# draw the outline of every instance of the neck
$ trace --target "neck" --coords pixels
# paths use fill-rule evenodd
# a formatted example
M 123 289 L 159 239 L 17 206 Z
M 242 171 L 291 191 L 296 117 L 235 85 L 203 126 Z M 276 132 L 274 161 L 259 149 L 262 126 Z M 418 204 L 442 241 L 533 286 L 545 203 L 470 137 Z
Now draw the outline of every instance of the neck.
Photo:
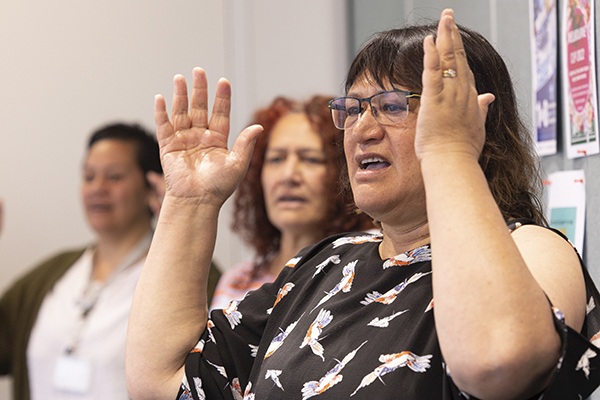
M 297 253 L 305 247 L 317 243 L 322 237 L 322 235 L 308 234 L 304 233 L 302 234 L 298 234 L 291 232 L 282 232 L 279 251 L 275 257 L 271 261 L 269 265 L 269 272 L 276 276 L 279 274 L 287 262 L 292 258 L 297 255 Z
M 92 272 L 92 276 L 93 280 L 101 281 L 105 281 L 115 270 L 142 238 L 149 233 L 151 229 L 150 225 L 146 226 L 140 226 L 125 233 L 120 235 L 109 234 L 99 235 L 97 243 L 95 247 L 94 260 Z
M 379 253 L 383 260 L 411 250 L 429 243 L 430 241 L 428 222 L 425 220 L 424 222 L 409 226 L 396 227 L 384 224 L 382 224 L 383 240 L 379 248 Z

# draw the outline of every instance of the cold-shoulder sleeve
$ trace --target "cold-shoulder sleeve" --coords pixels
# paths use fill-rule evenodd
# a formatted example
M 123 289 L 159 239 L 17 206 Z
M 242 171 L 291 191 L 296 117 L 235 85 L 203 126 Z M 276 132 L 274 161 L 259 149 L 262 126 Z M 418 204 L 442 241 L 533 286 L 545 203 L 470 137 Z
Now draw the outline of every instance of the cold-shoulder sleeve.
M 577 253 L 585 279 L 587 305 L 586 316 L 581 332 L 577 332 L 566 325 L 563 314 L 558 309 L 549 305 L 552 309 L 556 329 L 560 336 L 562 344 L 561 355 L 553 377 L 548 387 L 541 393 L 531 398 L 539 400 L 572 400 L 586 399 L 600 384 L 600 349 L 595 346 L 600 345 L 600 310 L 597 305 L 600 299 L 600 295 L 580 255 Z M 453 383 L 448 373 L 447 378 L 449 384 L 446 388 L 447 398 L 477 400 L 473 396 L 469 396 L 459 390 Z M 523 225 L 533 224 L 533 221 L 524 219 L 509 221 L 508 226 L 511 231 Z M 559 231 L 551 229 L 567 241 L 569 240 Z

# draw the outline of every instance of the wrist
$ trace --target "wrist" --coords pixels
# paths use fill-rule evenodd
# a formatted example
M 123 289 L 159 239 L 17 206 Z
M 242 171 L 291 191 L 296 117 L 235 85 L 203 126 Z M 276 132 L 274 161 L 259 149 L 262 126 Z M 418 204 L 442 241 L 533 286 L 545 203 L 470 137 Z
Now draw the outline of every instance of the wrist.
M 443 165 L 449 163 L 479 163 L 479 157 L 481 152 L 472 147 L 466 146 L 440 146 L 437 148 L 431 148 L 424 151 L 417 152 L 417 157 L 423 168 L 423 164 L 439 164 Z
M 177 221 L 181 221 L 186 225 L 200 222 L 204 222 L 217 219 L 223 203 L 218 201 L 196 197 L 182 197 L 172 196 L 167 193 L 164 197 L 159 216 L 158 223 L 165 221 L 173 222 Z

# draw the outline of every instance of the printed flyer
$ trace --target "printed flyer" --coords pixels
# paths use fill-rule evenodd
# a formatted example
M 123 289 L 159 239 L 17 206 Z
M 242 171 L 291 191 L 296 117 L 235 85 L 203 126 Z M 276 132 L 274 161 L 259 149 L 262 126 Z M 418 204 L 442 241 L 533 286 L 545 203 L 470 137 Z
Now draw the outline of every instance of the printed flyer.
M 564 0 L 561 12 L 561 60 L 563 95 L 563 101 L 562 105 L 567 156 L 570 159 L 599 153 L 598 132 L 598 118 L 596 78 L 595 34 L 594 0 Z
M 538 154 L 541 156 L 555 154 L 557 150 L 557 55 L 558 51 L 557 46 L 558 35 L 557 28 L 557 9 L 556 0 L 530 0 L 530 34 L 532 65 L 533 121 L 535 125 L 533 132 Z
M 569 171 L 560 171 L 549 174 L 548 179 L 544 183 L 548 194 L 547 217 L 550 226 L 559 230 L 567 236 L 581 254 L 583 254 L 585 226 L 586 203 L 585 174 L 584 170 L 573 170 Z

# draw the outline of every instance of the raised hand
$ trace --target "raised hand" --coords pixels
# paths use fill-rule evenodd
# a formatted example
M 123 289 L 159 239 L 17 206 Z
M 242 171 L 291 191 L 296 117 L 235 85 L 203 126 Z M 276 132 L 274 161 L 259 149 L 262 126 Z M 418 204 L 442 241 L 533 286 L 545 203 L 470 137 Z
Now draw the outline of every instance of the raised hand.
M 428 36 L 424 41 L 424 59 L 423 88 L 417 124 L 417 132 L 415 142 L 415 150 L 420 159 L 432 153 L 460 152 L 478 159 L 485 140 L 485 121 L 488 107 L 495 97 L 489 93 L 478 95 L 473 76 L 468 64 L 460 33 L 454 21 L 453 11 L 448 9 L 443 11 L 438 27 L 437 38 L 435 44 L 432 36 Z
M 205 71 L 196 67 L 193 71 L 193 88 L 188 107 L 187 85 L 184 77 L 180 75 L 175 76 L 172 115 L 170 121 L 164 99 L 160 94 L 155 97 L 155 120 L 157 127 L 157 139 L 159 143 L 162 163 L 165 176 L 166 196 L 191 200 L 200 204 L 209 203 L 220 207 L 233 192 L 246 171 L 257 135 L 263 130 L 259 125 L 250 126 L 240 133 L 231 151 L 227 147 L 230 123 L 231 88 L 228 81 L 223 78 L 218 81 L 214 105 L 209 120 L 207 81 Z

